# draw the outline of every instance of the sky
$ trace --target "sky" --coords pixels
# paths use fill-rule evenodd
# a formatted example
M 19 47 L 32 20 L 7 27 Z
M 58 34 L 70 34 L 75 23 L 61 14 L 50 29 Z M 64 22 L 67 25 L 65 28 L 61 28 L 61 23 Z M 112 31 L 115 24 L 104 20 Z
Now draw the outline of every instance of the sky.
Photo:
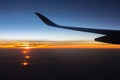
M 39 12 L 43 14 L 56 23 L 61 25 L 77 27 L 92 28 L 103 29 L 107 29 L 120 30 L 120 1 L 118 0 L 0 0 L 0 40 L 34 40 L 61 41 L 65 41 L 70 40 L 68 41 L 75 40 L 94 40 L 94 38 L 101 36 L 100 34 L 96 34 L 83 32 L 67 30 L 58 28 L 51 27 L 44 24 L 34 13 L 35 12 Z

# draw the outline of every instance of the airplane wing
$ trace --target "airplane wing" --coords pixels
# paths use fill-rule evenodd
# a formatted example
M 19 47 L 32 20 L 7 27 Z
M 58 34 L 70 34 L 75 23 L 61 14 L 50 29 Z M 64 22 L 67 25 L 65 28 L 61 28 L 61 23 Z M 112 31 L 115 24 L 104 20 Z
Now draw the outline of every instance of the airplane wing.
M 115 35 L 120 34 L 120 30 L 113 30 L 99 29 L 85 28 L 80 27 L 76 27 L 62 26 L 57 24 L 53 22 L 49 19 L 43 15 L 39 13 L 35 12 L 36 15 L 46 24 L 50 26 L 61 28 L 72 30 L 81 31 L 94 33 L 106 35 Z

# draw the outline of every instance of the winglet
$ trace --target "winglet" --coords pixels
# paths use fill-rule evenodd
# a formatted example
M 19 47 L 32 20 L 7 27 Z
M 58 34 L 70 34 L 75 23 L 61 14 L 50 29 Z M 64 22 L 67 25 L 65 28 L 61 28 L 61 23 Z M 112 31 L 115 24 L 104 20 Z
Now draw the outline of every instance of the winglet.
M 60 26 L 56 24 L 50 20 L 46 17 L 39 13 L 35 12 L 36 15 L 46 24 L 50 26 Z

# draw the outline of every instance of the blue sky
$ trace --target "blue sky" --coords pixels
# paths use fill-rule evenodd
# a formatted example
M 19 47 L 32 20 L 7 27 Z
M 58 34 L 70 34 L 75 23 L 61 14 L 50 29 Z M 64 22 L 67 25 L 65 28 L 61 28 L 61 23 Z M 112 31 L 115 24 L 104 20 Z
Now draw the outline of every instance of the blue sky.
M 101 35 L 89 33 L 73 31 L 50 27 L 44 24 L 34 13 L 35 12 L 40 12 L 49 18 L 53 21 L 58 24 L 69 26 L 93 28 L 104 29 L 111 29 L 120 30 L 120 1 L 118 0 L 0 0 L 0 40 L 92 40 L 96 37 L 102 36 Z

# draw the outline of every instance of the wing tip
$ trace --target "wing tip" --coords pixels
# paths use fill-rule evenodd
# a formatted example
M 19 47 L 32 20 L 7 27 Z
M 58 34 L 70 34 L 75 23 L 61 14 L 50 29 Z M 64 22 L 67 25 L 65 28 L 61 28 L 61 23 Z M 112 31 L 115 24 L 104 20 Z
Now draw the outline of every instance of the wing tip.
M 50 26 L 55 26 L 53 27 L 58 26 L 58 25 L 53 22 L 49 19 L 40 13 L 36 12 L 34 13 L 46 24 Z
M 41 13 L 35 12 L 33 12 L 37 15 L 39 15 Z

